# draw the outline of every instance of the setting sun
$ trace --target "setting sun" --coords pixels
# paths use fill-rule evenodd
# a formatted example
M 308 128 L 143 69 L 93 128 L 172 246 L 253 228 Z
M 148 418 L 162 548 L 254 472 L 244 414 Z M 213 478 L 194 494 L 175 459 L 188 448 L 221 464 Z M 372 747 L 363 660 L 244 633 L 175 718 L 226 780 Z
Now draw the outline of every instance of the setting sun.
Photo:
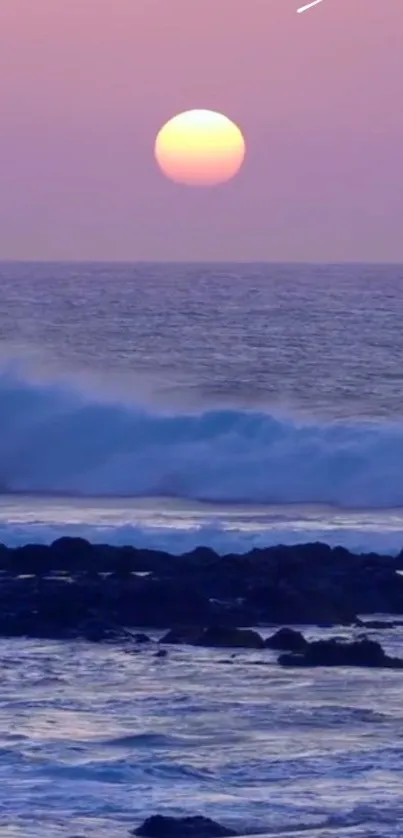
M 162 127 L 157 136 L 155 144 L 155 157 L 162 172 L 172 181 L 190 186 L 211 186 L 226 182 L 235 176 L 241 168 L 245 154 L 245 141 L 239 128 L 225 116 L 219 113 L 207 110 L 190 110 L 175 116 Z

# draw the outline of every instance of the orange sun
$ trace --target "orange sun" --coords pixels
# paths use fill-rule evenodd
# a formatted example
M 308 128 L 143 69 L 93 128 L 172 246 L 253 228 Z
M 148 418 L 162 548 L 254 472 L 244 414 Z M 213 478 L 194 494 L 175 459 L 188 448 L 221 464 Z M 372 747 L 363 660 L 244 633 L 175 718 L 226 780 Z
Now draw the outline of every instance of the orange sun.
M 239 128 L 230 120 L 222 114 L 207 110 L 192 110 L 181 113 L 170 120 L 160 129 L 155 142 L 155 157 L 160 168 L 165 175 L 174 182 L 191 186 L 212 186 L 228 181 L 240 171 L 245 155 L 245 141 Z

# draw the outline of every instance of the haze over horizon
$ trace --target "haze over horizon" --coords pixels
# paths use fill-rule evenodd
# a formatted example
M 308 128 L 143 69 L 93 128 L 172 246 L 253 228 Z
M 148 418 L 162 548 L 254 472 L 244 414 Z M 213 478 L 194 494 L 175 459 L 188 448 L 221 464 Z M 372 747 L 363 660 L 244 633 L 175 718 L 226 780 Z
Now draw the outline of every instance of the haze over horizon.
M 21 260 L 174 261 L 318 261 L 403 262 L 403 57 L 402 53 L 403 3 L 397 0 L 327 0 L 303 15 L 296 14 L 297 0 L 163 0 L 5 0 L 0 9 L 0 48 L 4 67 L 0 77 L 0 181 L 2 190 L 0 258 Z M 218 110 L 240 125 L 247 143 L 246 161 L 239 175 L 227 185 L 201 190 L 176 185 L 162 178 L 153 158 L 154 137 L 164 122 L 179 111 L 198 107 Z

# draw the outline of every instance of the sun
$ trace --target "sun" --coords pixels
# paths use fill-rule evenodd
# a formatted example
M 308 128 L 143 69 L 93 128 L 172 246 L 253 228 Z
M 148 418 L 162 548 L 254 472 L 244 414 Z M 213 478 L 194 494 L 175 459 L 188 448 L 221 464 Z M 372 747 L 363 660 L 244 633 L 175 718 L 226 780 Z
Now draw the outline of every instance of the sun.
M 229 181 L 240 171 L 245 155 L 245 141 L 240 129 L 229 119 L 221 113 L 208 110 L 189 110 L 173 117 L 161 128 L 156 138 L 154 151 L 156 160 L 164 175 L 175 182 L 189 186 L 205 187 L 217 185 Z

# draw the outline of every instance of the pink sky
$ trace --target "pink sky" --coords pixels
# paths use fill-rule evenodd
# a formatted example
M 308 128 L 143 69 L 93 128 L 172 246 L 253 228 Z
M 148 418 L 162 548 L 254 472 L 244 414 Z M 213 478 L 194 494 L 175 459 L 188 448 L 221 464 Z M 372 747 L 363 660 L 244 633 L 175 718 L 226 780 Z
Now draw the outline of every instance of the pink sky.
M 0 7 L 0 188 L 0 258 L 43 259 L 370 260 L 403 261 L 403 0 L 327 0 L 302 15 L 296 15 L 298 0 L 2 0 Z M 178 111 L 199 107 L 220 110 L 240 125 L 247 141 L 247 159 L 241 174 L 228 185 L 205 190 L 190 189 L 169 183 L 157 170 L 153 157 L 154 138 L 161 125 Z

